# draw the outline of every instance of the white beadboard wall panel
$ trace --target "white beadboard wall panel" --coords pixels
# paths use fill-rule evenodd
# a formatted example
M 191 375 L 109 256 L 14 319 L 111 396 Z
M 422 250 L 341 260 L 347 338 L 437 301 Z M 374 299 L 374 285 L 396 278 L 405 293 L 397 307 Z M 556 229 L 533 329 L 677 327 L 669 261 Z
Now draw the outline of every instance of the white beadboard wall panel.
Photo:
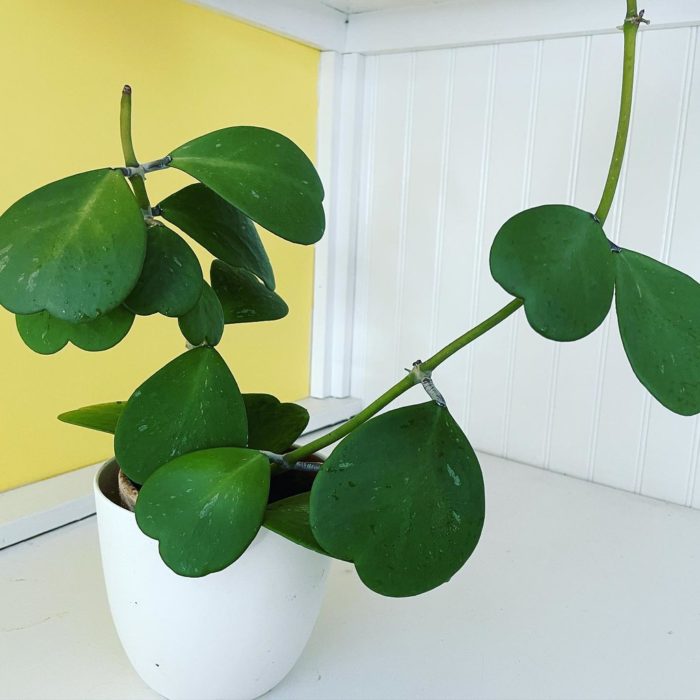
M 472 302 L 477 320 L 486 317 L 508 302 L 509 296 L 491 279 L 488 262 L 488 254 L 491 238 L 500 225 L 523 207 L 530 164 L 532 123 L 536 106 L 538 43 L 502 44 L 494 48 L 495 68 L 495 81 L 489 118 L 490 124 L 488 161 L 484 169 L 484 180 L 482 196 L 483 226 L 477 234 L 482 238 L 476 277 L 478 284 Z M 514 341 L 514 324 L 508 323 L 500 325 L 473 346 L 468 365 L 467 406 L 466 427 L 471 436 L 479 435 L 479 442 L 485 451 L 500 454 L 504 452 Z M 459 399 L 447 393 L 448 404 Z M 499 368 L 496 372 L 483 371 L 490 366 Z
M 368 56 L 362 114 L 357 296 L 351 391 L 367 403 L 398 378 L 414 359 L 422 359 L 508 302 L 509 297 L 490 277 L 488 255 L 495 232 L 511 216 L 526 207 L 555 202 L 570 203 L 594 212 L 602 190 L 614 139 L 620 87 L 621 35 L 604 33 L 509 43 Z M 477 449 L 531 464 L 686 505 L 700 507 L 700 427 L 697 419 L 675 416 L 659 405 L 637 382 L 624 354 L 613 309 L 610 318 L 591 336 L 575 343 L 553 344 L 533 333 L 521 311 L 445 364 L 434 375 L 452 411 Z M 695 224 L 700 172 L 700 76 L 697 26 L 660 29 L 641 33 L 628 165 L 623 170 L 617 199 L 605 226 L 609 237 L 624 246 L 658 257 L 700 278 L 700 241 Z M 416 388 L 402 402 L 425 400 Z
M 431 309 L 431 331 L 429 352 L 433 352 L 457 337 L 476 322 L 475 305 L 479 264 L 482 260 L 483 209 L 482 204 L 489 150 L 493 87 L 495 80 L 495 50 L 491 47 L 482 47 L 472 50 L 454 52 L 453 79 L 449 128 L 445 142 L 447 146 L 443 168 L 445 179 L 439 233 L 441 243 Z M 454 356 L 439 369 L 439 377 L 452 395 L 451 408 L 457 420 L 464 424 L 466 405 L 462 397 L 467 396 L 467 374 L 468 350 Z M 445 304 L 444 299 L 453 299 L 455 303 Z

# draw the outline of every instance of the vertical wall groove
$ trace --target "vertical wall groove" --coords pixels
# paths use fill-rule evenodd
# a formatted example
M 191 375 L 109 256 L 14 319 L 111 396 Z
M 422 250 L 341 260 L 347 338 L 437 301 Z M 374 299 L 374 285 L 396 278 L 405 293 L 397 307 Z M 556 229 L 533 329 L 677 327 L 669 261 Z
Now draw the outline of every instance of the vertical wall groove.
M 403 319 L 403 297 L 406 244 L 408 205 L 408 190 L 411 173 L 411 139 L 413 123 L 416 53 L 411 53 L 406 106 L 406 116 L 403 157 L 403 167 L 401 175 L 402 186 L 400 208 L 400 222 L 399 229 L 400 233 L 398 257 L 399 263 L 396 286 L 396 294 L 394 342 L 394 366 L 399 367 L 401 363 L 400 352 L 400 332 Z
M 450 161 L 450 148 L 452 133 L 452 121 L 454 105 L 456 50 L 452 49 L 450 53 L 445 100 L 445 114 L 442 132 L 441 171 L 440 177 L 438 210 L 436 224 L 436 237 L 435 244 L 436 252 L 434 266 L 434 278 L 432 290 L 432 307 L 430 331 L 430 347 L 432 352 L 436 349 L 438 320 L 439 298 L 438 290 L 442 265 L 442 253 L 445 223 L 447 183 Z
M 476 242 L 474 258 L 472 266 L 472 283 L 470 313 L 470 322 L 474 323 L 478 310 L 479 284 L 483 253 L 483 239 L 485 235 L 485 224 L 486 206 L 488 195 L 489 160 L 492 136 L 492 126 L 494 109 L 499 46 L 494 44 L 491 49 L 489 77 L 485 110 L 485 131 L 480 163 L 479 186 L 479 199 L 476 230 Z M 473 354 L 468 350 L 466 381 L 466 388 L 464 402 L 465 425 L 468 425 L 471 412 L 471 392 L 473 369 Z
M 533 164 L 534 144 L 539 100 L 542 62 L 543 40 L 536 41 L 536 49 L 531 88 L 526 150 L 525 155 L 525 165 L 521 197 L 521 210 L 527 209 L 530 203 L 531 183 Z M 509 450 L 510 418 L 512 413 L 513 395 L 513 377 L 515 366 L 515 357 L 519 333 L 519 329 L 524 322 L 519 316 L 510 326 L 510 345 L 508 358 L 506 399 L 504 407 L 504 427 L 501 450 L 504 455 L 509 456 Z

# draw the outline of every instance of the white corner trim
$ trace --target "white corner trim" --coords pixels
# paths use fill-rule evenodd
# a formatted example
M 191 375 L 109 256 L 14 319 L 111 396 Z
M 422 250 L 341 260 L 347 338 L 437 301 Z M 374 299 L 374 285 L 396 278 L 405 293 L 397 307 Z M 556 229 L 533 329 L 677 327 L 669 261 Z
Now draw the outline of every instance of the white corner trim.
M 357 54 L 341 54 L 334 52 L 324 52 L 321 57 L 319 81 L 318 143 L 317 147 L 319 172 L 326 188 L 325 206 L 328 232 L 315 248 L 313 324 L 311 360 L 311 395 L 317 397 L 345 397 L 350 395 L 350 378 L 352 354 L 357 240 L 357 207 L 359 184 L 360 135 L 364 76 L 364 57 Z
M 322 50 L 333 50 L 340 51 L 344 49 L 347 26 L 347 15 L 320 2 L 310 2 L 306 0 L 188 0 L 193 3 L 217 10 L 259 27 Z
M 624 13 L 624 3 L 605 0 L 476 0 L 468 2 L 448 2 L 426 7 L 412 7 L 355 14 L 350 17 L 344 51 L 366 54 L 476 45 L 614 32 Z M 696 0 L 647 0 L 640 3 L 653 23 L 643 31 L 700 24 L 700 2 Z
M 0 549 L 19 543 L 94 514 L 95 510 L 92 484 L 96 473 L 102 462 L 67 473 L 0 493 Z M 360 411 L 362 407 L 361 400 L 352 398 L 336 399 L 317 399 L 308 397 L 297 402 L 310 412 L 310 421 L 305 433 L 306 439 L 299 440 L 303 445 L 310 440 L 310 434 L 346 420 Z
M 0 549 L 7 547 L 91 515 L 95 512 L 92 484 L 95 474 L 102 462 L 96 464 L 8 491 L 0 493 Z

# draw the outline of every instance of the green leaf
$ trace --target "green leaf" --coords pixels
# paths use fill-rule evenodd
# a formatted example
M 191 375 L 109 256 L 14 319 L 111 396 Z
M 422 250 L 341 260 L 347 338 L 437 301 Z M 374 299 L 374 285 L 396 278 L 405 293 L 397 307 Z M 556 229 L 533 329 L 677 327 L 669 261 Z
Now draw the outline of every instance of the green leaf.
M 55 318 L 45 311 L 34 314 L 16 316 L 16 324 L 20 335 L 25 344 L 37 353 L 48 355 L 59 351 L 69 342 L 86 351 L 104 351 L 118 344 L 128 333 L 134 321 L 134 314 L 121 306 L 92 320 L 74 324 Z
M 366 422 L 346 437 L 326 461 L 311 490 L 311 528 L 320 546 L 334 557 L 354 562 L 359 576 L 368 587 L 383 595 L 400 597 L 420 594 L 448 581 L 472 554 L 479 540 L 484 520 L 484 485 L 478 461 L 467 439 L 446 409 L 430 402 L 387 412 Z
M 616 269 L 616 308 L 619 327 L 625 351 L 633 370 L 640 381 L 659 402 L 675 413 L 688 416 L 700 413 L 700 284 L 683 273 L 646 256 L 629 250 L 623 250 L 615 255 Z
M 280 453 L 289 448 L 302 433 L 309 423 L 309 413 L 305 408 L 293 403 L 281 403 L 274 395 L 250 393 L 243 394 L 248 420 L 248 447 L 273 452 Z
M 171 153 L 172 161 L 171 166 L 186 172 L 214 191 L 253 220 L 271 232 L 294 243 L 309 244 L 317 242 L 323 235 L 325 224 L 322 202 L 324 194 L 321 182 L 311 161 L 292 141 L 278 133 L 262 128 L 242 126 L 222 129 L 197 138 L 179 147 Z
M 210 189 L 201 184 L 193 184 L 173 194 L 161 203 L 162 216 L 194 239 L 216 257 L 226 262 L 231 266 L 245 269 L 259 277 L 269 289 L 275 290 L 274 274 L 268 257 L 258 233 L 252 221 L 246 216 Z
M 160 466 L 182 454 L 217 447 L 244 447 L 247 441 L 247 420 L 243 400 L 235 380 L 223 359 L 212 347 L 201 347 L 189 351 L 176 358 L 144 382 L 131 396 L 115 433 L 115 454 L 120 467 L 132 481 L 141 484 Z
M 305 492 L 276 502 L 269 505 L 266 511 L 264 521 L 265 527 L 297 544 L 321 554 L 328 555 L 317 542 L 312 532 L 309 520 L 310 514 L 309 493 Z
M 239 268 L 233 268 L 221 261 L 216 260 L 212 263 L 211 274 L 211 280 L 212 286 L 222 304 L 226 324 L 255 322 L 275 320 L 282 318 L 288 314 L 289 309 L 285 301 L 274 292 L 269 290 L 253 275 L 247 271 Z
M 588 335 L 603 322 L 611 307 L 614 285 L 614 264 L 609 244 L 601 226 L 590 213 L 566 205 L 547 205 L 526 210 L 512 217 L 499 231 L 491 247 L 490 262 L 492 276 L 507 292 L 523 299 L 528 321 L 535 331 L 547 338 L 559 341 L 573 341 Z
M 220 448 L 193 452 L 179 457 L 159 468 L 141 488 L 135 510 L 137 523 L 145 534 L 159 541 L 160 555 L 168 567 L 182 576 L 200 577 L 223 569 L 238 559 L 255 537 L 263 521 L 270 479 L 269 462 L 260 452 L 238 448 Z
M 205 343 L 212 346 L 218 345 L 224 331 L 224 312 L 218 297 L 209 285 L 204 281 L 200 298 L 192 309 L 178 319 L 180 329 L 184 336 L 192 345 L 197 346 Z
M 47 185 L 25 196 L 9 208 L 0 218 L 0 303 L 14 313 L 24 315 L 46 310 L 54 317 L 74 323 L 95 318 L 119 306 L 134 286 L 139 276 L 146 251 L 146 234 L 142 214 L 124 177 L 117 170 L 103 169 L 72 176 Z
M 201 267 L 195 253 L 177 234 L 161 224 L 148 227 L 148 243 L 146 256 L 141 275 L 135 287 L 125 302 L 128 307 L 139 315 L 149 315 L 157 312 L 170 317 L 181 316 L 193 308 L 197 303 L 202 292 L 203 279 Z
M 99 404 L 88 406 L 62 413 L 57 417 L 61 421 L 70 424 L 112 434 L 116 431 L 117 424 L 126 406 L 126 402 L 120 401 L 116 402 Z

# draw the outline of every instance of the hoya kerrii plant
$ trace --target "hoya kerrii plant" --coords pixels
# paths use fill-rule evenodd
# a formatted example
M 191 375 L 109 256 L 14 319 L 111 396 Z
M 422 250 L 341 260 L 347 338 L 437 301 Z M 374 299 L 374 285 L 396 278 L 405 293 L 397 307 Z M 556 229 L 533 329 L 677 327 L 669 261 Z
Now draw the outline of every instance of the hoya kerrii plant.
M 139 164 L 131 142 L 131 95 L 125 87 L 120 110 L 125 167 L 108 167 L 57 181 L 25 196 L 0 217 L 0 303 L 16 316 L 19 333 L 30 349 L 50 355 L 70 343 L 89 351 L 105 350 L 125 338 L 136 315 L 162 314 L 176 319 L 190 348 L 138 386 L 128 401 L 81 408 L 59 416 L 63 421 L 114 434 L 114 451 L 122 473 L 140 489 L 134 512 L 142 532 L 158 540 L 162 560 L 178 574 L 195 577 L 221 570 L 240 557 L 263 526 L 303 546 L 353 563 L 366 586 L 389 597 L 417 595 L 444 583 L 465 564 L 479 542 L 485 515 L 484 485 L 477 457 L 430 375 L 445 360 L 523 307 L 532 330 L 553 341 L 572 342 L 593 332 L 607 317 L 614 299 L 623 345 L 635 374 L 656 399 L 672 411 L 685 416 L 700 413 L 700 285 L 685 274 L 640 253 L 617 246 L 605 233 L 605 224 L 616 191 L 628 135 L 633 90 L 636 36 L 644 17 L 633 0 L 626 0 L 622 94 L 618 129 L 607 181 L 595 213 L 559 203 L 517 213 L 498 230 L 490 254 L 491 275 L 514 298 L 509 304 L 422 362 L 352 419 L 304 447 L 293 447 L 309 418 L 303 408 L 263 394 L 241 394 L 233 374 L 215 348 L 228 324 L 276 320 L 287 314 L 287 306 L 276 293 L 274 274 L 254 224 L 297 244 L 314 244 L 324 234 L 323 189 L 310 160 L 284 136 L 257 127 L 232 127 L 196 138 L 155 161 Z M 145 190 L 145 175 L 167 168 L 181 169 L 197 181 L 152 207 Z M 427 391 L 428 400 L 377 415 L 399 396 L 420 383 Z M 200 243 L 214 256 L 208 282 L 186 240 L 169 226 Z M 307 461 L 315 452 L 341 440 L 323 464 Z

